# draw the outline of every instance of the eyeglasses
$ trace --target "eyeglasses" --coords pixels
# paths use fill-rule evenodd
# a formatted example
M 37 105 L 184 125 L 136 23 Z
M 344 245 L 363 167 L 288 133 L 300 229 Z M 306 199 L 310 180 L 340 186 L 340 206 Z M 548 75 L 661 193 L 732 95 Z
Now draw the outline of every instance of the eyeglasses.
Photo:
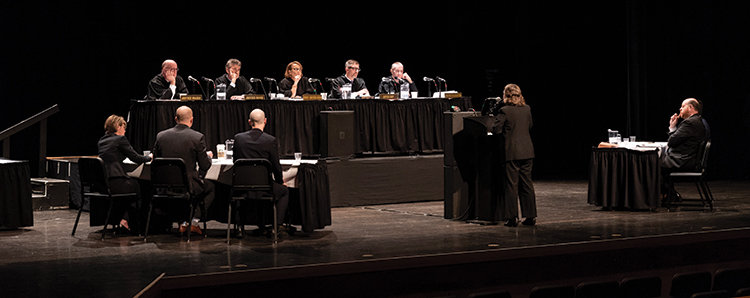
M 293 68 L 291 70 L 295 71 L 299 71 L 302 69 L 298 68 Z
M 360 72 L 361 70 L 360 68 L 350 67 L 348 67 L 348 68 L 357 72 Z
M 169 71 L 175 71 L 175 72 L 179 70 L 179 68 L 167 68 L 164 70 Z

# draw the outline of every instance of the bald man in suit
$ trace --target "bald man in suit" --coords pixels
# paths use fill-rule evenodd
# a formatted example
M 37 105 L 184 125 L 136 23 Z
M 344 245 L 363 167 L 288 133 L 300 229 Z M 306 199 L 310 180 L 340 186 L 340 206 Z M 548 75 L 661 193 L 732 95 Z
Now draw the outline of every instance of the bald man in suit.
M 203 178 L 211 165 L 212 152 L 206 150 L 205 138 L 203 134 L 195 130 L 191 129 L 193 122 L 193 110 L 186 106 L 182 106 L 177 109 L 175 120 L 177 124 L 172 128 L 162 131 L 157 134 L 156 140 L 153 151 L 154 157 L 161 157 L 182 158 L 185 164 L 187 173 L 191 186 L 194 197 L 198 200 L 203 200 L 206 211 L 214 200 L 214 186 L 212 182 Z M 200 208 L 197 209 L 192 222 L 191 231 L 201 234 L 198 224 L 202 214 Z M 179 231 L 184 232 L 187 228 L 187 223 L 183 223 Z M 198 168 L 196 171 L 196 164 Z
M 274 186 L 273 190 L 277 208 L 277 218 L 279 223 L 283 223 L 289 200 L 289 192 L 283 180 L 282 171 L 279 159 L 278 147 L 276 137 L 264 132 L 264 128 L 267 122 L 264 111 L 256 109 L 250 113 L 248 122 L 252 128 L 251 130 L 234 135 L 233 160 L 244 158 L 262 158 L 266 159 L 271 163 L 274 180 Z M 279 232 L 282 236 L 287 232 L 283 229 L 280 229 Z M 264 227 L 261 222 L 258 227 L 263 231 Z

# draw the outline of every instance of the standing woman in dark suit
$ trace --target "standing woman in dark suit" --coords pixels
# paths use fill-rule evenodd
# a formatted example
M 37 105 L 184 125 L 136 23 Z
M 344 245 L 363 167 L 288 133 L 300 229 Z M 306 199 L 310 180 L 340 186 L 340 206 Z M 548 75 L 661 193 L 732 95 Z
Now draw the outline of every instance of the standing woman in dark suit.
M 494 134 L 502 133 L 504 137 L 505 161 L 504 195 L 501 203 L 505 226 L 516 227 L 519 221 L 518 214 L 518 202 L 520 199 L 522 216 L 526 218 L 522 224 L 531 226 L 535 225 L 537 214 L 534 189 L 531 176 L 534 154 L 533 146 L 529 132 L 533 123 L 530 108 L 525 102 L 519 86 L 515 84 L 508 84 L 504 90 L 503 101 L 505 105 L 500 109 L 492 128 Z
M 127 139 L 124 135 L 127 124 L 122 116 L 112 115 L 107 118 L 104 125 L 105 134 L 98 142 L 98 149 L 99 157 L 104 161 L 105 173 L 109 180 L 110 189 L 113 194 L 128 193 L 137 193 L 136 201 L 130 202 L 132 208 L 128 208 L 123 214 L 114 214 L 111 216 L 123 216 L 120 225 L 124 228 L 130 230 L 128 222 L 129 215 L 135 215 L 136 210 L 134 205 L 137 200 L 140 200 L 140 187 L 137 181 L 127 175 L 123 168 L 123 161 L 126 157 L 138 164 L 151 161 L 152 157 L 138 154 L 132 147 Z

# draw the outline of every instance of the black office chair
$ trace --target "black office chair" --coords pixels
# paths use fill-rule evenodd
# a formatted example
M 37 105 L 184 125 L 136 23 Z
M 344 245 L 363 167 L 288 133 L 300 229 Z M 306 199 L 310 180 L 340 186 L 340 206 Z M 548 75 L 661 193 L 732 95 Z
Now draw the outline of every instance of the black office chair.
M 529 298 L 575 298 L 575 289 L 573 286 L 557 285 L 550 285 L 548 286 L 537 286 L 532 289 L 529 295 Z
M 146 243 L 153 210 L 154 200 L 158 199 L 177 200 L 182 200 L 189 204 L 190 213 L 187 219 L 187 223 L 192 220 L 197 203 L 194 201 L 194 197 L 192 189 L 187 173 L 184 161 L 180 158 L 154 158 L 150 165 L 152 192 L 152 199 L 150 203 L 144 241 Z M 190 231 L 188 230 L 187 242 L 190 242 Z M 206 224 L 204 220 L 204 230 L 206 230 Z
M 709 187 L 705 179 L 705 174 L 707 166 L 707 160 L 712 142 L 709 140 L 702 143 L 699 147 L 698 155 L 700 159 L 696 168 L 695 171 L 681 172 L 671 172 L 669 178 L 669 184 L 670 188 L 668 198 L 669 198 L 668 207 L 671 208 L 673 198 L 676 196 L 674 189 L 674 180 L 684 178 L 691 179 L 695 182 L 704 209 L 708 205 L 713 212 L 713 197 Z
M 690 296 L 690 298 L 729 298 L 731 297 L 728 292 L 724 290 L 719 290 L 721 291 L 716 291 L 706 292 L 696 293 Z
M 469 294 L 467 298 L 511 298 L 511 294 L 507 291 L 503 290 L 502 290 L 497 291 L 483 292 Z
M 575 295 L 576 298 L 618 298 L 619 287 L 619 283 L 616 281 L 598 281 L 594 282 L 583 282 L 579 284 L 576 288 Z
M 725 290 L 729 293 L 733 294 L 740 289 L 745 288 L 750 288 L 750 268 L 736 268 L 734 269 L 721 269 L 717 270 L 715 274 L 714 279 L 712 290 L 715 291 L 721 290 Z
M 660 277 L 639 277 L 637 278 L 626 278 L 621 281 L 619 290 L 621 298 L 636 298 L 657 297 L 661 297 L 661 291 L 662 283 Z
M 243 195 L 249 192 L 256 192 L 255 198 L 249 198 L 260 200 L 271 201 L 273 208 L 273 242 L 277 243 L 278 239 L 276 201 L 274 197 L 273 190 L 272 166 L 267 159 L 239 159 L 234 162 L 233 169 L 233 176 L 231 195 L 228 214 L 227 231 L 227 244 L 230 240 L 230 226 L 232 222 L 232 210 L 237 200 L 243 200 L 247 198 Z
M 678 273 L 674 275 L 670 290 L 670 296 L 676 298 L 689 298 L 692 294 L 707 292 L 711 291 L 712 275 L 708 272 L 692 272 L 688 273 Z
M 78 161 L 79 178 L 81 183 L 81 189 L 83 190 L 81 203 L 71 235 L 74 236 L 78 225 L 81 213 L 83 209 L 85 197 L 105 197 L 109 202 L 109 206 L 105 221 L 104 228 L 102 232 L 101 240 L 104 240 L 106 233 L 106 228 L 109 223 L 110 216 L 115 199 L 138 196 L 136 193 L 112 194 L 109 187 L 109 182 L 105 173 L 103 160 L 98 157 L 94 158 L 90 157 L 80 157 Z M 88 192 L 85 191 L 86 187 L 90 188 Z M 115 224 L 112 224 L 114 229 Z

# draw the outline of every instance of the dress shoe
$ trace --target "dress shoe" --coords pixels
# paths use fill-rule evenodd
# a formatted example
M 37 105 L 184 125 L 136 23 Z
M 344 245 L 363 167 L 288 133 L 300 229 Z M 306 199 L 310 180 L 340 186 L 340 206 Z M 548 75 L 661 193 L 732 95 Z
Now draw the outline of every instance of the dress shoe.
M 523 225 L 530 226 L 534 226 L 536 223 L 536 219 L 532 217 L 533 218 L 526 218 L 522 223 Z
M 512 218 L 514 219 L 509 219 L 505 221 L 504 225 L 510 227 L 517 227 L 518 225 L 518 219 L 516 218 Z
M 245 226 L 241 225 L 235 230 L 235 238 L 239 239 L 243 239 L 245 235 L 244 227 Z
M 187 224 L 189 223 L 185 222 L 184 223 L 180 225 L 179 231 L 181 234 L 186 232 L 188 228 L 189 225 L 190 227 L 190 231 L 191 233 L 195 233 L 199 235 L 202 235 L 202 232 L 199 226 L 195 225 Z

